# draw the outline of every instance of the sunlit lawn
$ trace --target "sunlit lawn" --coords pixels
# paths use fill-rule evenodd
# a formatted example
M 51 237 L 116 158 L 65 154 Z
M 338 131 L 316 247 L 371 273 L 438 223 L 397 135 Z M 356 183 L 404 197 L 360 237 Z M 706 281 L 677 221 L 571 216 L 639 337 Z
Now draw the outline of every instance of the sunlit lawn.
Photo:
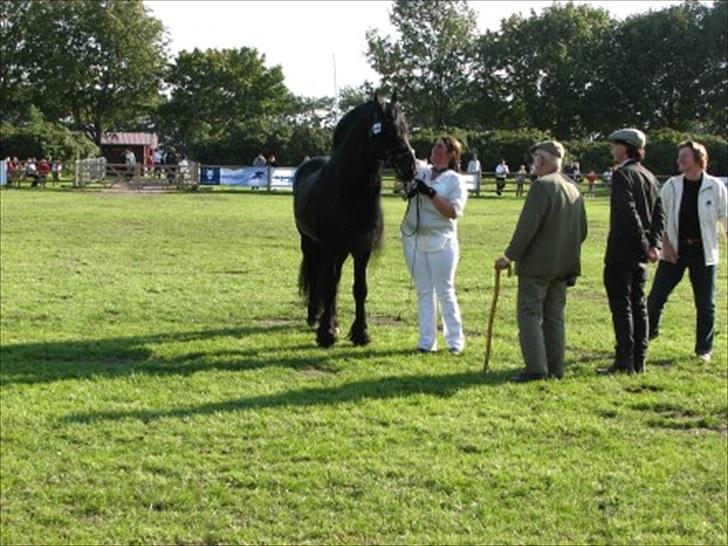
M 3 544 L 102 543 L 575 543 L 725 544 L 728 540 L 726 265 L 719 267 L 716 347 L 712 364 L 700 364 L 693 356 L 695 314 L 688 279 L 678 287 L 666 309 L 663 335 L 651 345 L 646 376 L 599 378 L 594 369 L 611 364 L 613 334 L 601 277 L 608 208 L 606 197 L 588 201 L 590 235 L 584 248 L 584 275 L 567 296 L 567 371 L 564 381 L 516 385 L 507 380 L 521 368 L 514 311 L 516 279 L 503 279 L 490 374 L 481 375 L 486 317 L 492 295 L 492 263 L 507 245 L 523 200 L 512 197 L 471 199 L 460 226 L 461 260 L 456 284 L 468 341 L 464 357 L 416 355 L 416 298 L 405 268 L 398 233 L 404 205 L 400 198 L 385 197 L 386 245 L 370 268 L 369 303 L 371 346 L 358 349 L 345 339 L 330 351 L 316 348 L 297 293 L 298 245 L 290 195 L 242 192 L 142 193 L 16 189 L 1 191 L 1 399 L 0 538 Z M 350 262 L 345 271 L 340 294 L 342 331 L 347 332 L 353 316 Z

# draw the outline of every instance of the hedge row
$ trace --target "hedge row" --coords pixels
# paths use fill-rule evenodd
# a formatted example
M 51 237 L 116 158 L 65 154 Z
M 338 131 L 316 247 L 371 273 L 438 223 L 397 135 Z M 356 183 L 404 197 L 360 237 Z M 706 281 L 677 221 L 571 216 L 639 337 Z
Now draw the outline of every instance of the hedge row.
M 265 155 L 275 154 L 279 165 L 298 165 L 304 158 L 327 154 L 331 145 L 332 130 L 325 128 L 283 125 L 249 129 L 236 136 L 200 143 L 193 149 L 185 151 L 191 159 L 209 164 L 245 165 L 250 163 L 261 150 Z M 418 157 L 426 158 L 434 141 L 443 134 L 451 134 L 460 140 L 464 145 L 463 166 L 477 153 L 484 171 L 493 171 L 500 160 L 504 158 L 513 171 L 530 162 L 528 150 L 533 143 L 549 138 L 549 134 L 535 129 L 503 130 L 480 132 L 451 128 L 445 130 L 417 129 L 410 131 L 410 141 Z M 29 157 L 57 157 L 64 160 L 99 155 L 98 147 L 86 137 L 45 121 L 37 120 L 23 127 L 15 127 L 4 124 L 0 127 L 0 157 L 17 156 L 22 159 Z M 687 138 L 692 138 L 705 144 L 710 156 L 709 173 L 724 176 L 728 175 L 728 143 L 724 137 L 707 134 L 687 134 L 666 128 L 648 134 L 645 165 L 656 174 L 668 175 L 676 172 L 677 143 Z M 583 173 L 590 171 L 602 172 L 611 164 L 610 143 L 606 140 L 578 140 L 565 142 L 568 153 L 566 161 L 578 160 Z
M 534 129 L 525 129 L 510 131 L 473 132 L 455 128 L 441 131 L 435 131 L 427 129 L 413 131 L 410 140 L 412 145 L 419 157 L 427 157 L 432 143 L 442 134 L 451 134 L 463 142 L 463 166 L 469 161 L 476 151 L 484 171 L 493 171 L 501 159 L 505 159 L 512 171 L 522 164 L 528 165 L 531 160 L 527 150 L 533 143 L 550 138 L 550 134 Z M 688 137 L 703 143 L 708 150 L 710 158 L 708 170 L 712 174 L 724 176 L 728 175 L 728 142 L 724 137 L 708 134 L 684 133 L 668 129 L 663 129 L 648 134 L 645 165 L 656 174 L 667 175 L 676 173 L 677 144 Z M 576 140 L 564 142 L 568 153 L 566 162 L 578 161 L 583 173 L 593 170 L 600 173 L 613 164 L 611 153 L 611 146 L 608 140 Z

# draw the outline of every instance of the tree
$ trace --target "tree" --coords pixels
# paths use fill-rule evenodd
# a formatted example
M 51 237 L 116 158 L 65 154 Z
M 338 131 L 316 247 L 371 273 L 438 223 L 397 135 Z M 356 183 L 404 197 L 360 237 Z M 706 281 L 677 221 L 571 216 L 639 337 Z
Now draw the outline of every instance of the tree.
M 533 11 L 528 19 L 516 14 L 502 21 L 499 37 L 498 52 L 501 60 L 496 65 L 510 94 L 508 98 L 509 109 L 522 119 L 523 124 L 551 132 L 558 138 L 565 139 L 589 133 L 593 128 L 592 116 L 596 105 L 592 100 L 592 88 L 611 75 L 602 71 L 600 65 L 594 62 L 594 53 L 603 39 L 615 25 L 606 10 L 568 3 L 549 6 L 538 16 Z
M 442 127 L 458 124 L 460 109 L 466 98 L 472 65 L 472 51 L 477 35 L 474 13 L 465 0 L 442 0 L 438 2 L 419 0 L 395 0 L 390 13 L 390 20 L 399 33 L 398 39 L 380 36 L 376 30 L 370 29 L 367 33 L 367 56 L 371 65 L 380 75 L 385 86 L 398 92 L 407 110 L 408 119 L 411 124 L 435 127 Z
M 30 95 L 30 86 L 25 69 L 27 58 L 24 46 L 28 39 L 27 33 L 29 30 L 24 23 L 31 5 L 30 2 L 11 2 L 0 2 L 0 121 L 15 123 L 27 115 L 31 104 Z
M 61 159 L 66 161 L 78 158 L 95 157 L 100 153 L 98 147 L 85 134 L 73 132 L 66 128 L 46 121 L 37 109 L 31 105 L 28 112 L 28 119 L 20 126 L 15 126 L 5 123 L 0 124 L 0 157 L 15 156 L 22 158 L 28 157 Z
M 704 20 L 705 41 L 708 45 L 708 51 L 706 72 L 706 101 L 709 106 L 705 116 L 705 128 L 721 135 L 728 133 L 728 20 L 728 3 L 724 0 L 715 0 L 712 8 Z
M 111 127 L 116 129 L 138 127 L 144 123 L 157 104 L 166 58 L 162 23 L 149 15 L 141 0 L 92 0 L 80 2 L 57 2 L 40 0 L 31 2 L 13 2 L 3 15 L 9 19 L 8 27 L 20 37 L 15 58 L 24 64 L 9 68 L 16 76 L 8 78 L 9 87 L 24 83 L 32 100 L 48 120 L 70 122 L 74 128 L 86 131 L 98 144 L 104 131 Z
M 179 146 L 190 148 L 203 145 L 207 141 L 225 140 L 234 134 L 240 134 L 242 130 L 295 111 L 293 98 L 284 83 L 284 77 L 280 66 L 265 67 L 265 57 L 252 48 L 181 51 L 166 75 L 170 97 L 169 101 L 160 107 L 158 119 L 162 132 Z
M 371 101 L 377 91 L 383 94 L 389 94 L 387 88 L 382 88 L 376 89 L 373 83 L 367 80 L 357 87 L 352 87 L 348 86 L 341 89 L 339 93 L 339 102 L 338 107 L 340 112 L 343 114 L 363 103 Z
M 609 75 L 605 82 L 605 105 L 611 105 L 605 113 L 607 117 L 648 130 L 660 128 L 670 128 L 683 131 L 709 123 L 710 113 L 720 104 L 718 111 L 725 112 L 726 96 L 725 26 L 716 25 L 722 15 L 725 23 L 725 2 L 720 2 L 712 8 L 696 2 L 686 2 L 679 5 L 630 17 L 611 33 L 604 46 L 607 50 L 602 56 L 608 60 L 606 70 Z

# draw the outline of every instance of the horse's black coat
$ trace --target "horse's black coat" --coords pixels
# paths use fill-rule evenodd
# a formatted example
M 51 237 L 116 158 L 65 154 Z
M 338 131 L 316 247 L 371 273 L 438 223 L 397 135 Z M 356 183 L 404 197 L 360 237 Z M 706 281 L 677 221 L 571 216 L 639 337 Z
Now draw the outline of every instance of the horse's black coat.
M 366 268 L 372 251 L 381 240 L 383 224 L 380 197 L 382 163 L 387 160 L 392 163 L 400 179 L 411 180 L 415 175 L 414 154 L 407 140 L 407 127 L 395 98 L 385 104 L 376 97 L 371 101 L 358 106 L 343 117 L 335 128 L 331 158 L 313 158 L 298 168 L 294 180 L 294 209 L 297 228 L 301 236 L 302 260 L 298 286 L 307 299 L 307 321 L 312 327 L 318 322 L 317 341 L 320 346 L 329 347 L 335 343 L 338 328 L 336 298 L 343 263 L 350 253 L 354 260 L 354 281 L 353 292 L 356 304 L 356 316 L 348 337 L 359 346 L 369 342 L 365 312 L 365 300 L 367 295 Z

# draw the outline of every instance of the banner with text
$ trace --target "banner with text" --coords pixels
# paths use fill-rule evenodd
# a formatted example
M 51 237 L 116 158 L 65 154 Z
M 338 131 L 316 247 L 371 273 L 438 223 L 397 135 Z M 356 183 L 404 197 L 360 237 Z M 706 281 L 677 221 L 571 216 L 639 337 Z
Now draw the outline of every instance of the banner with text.
M 200 183 L 203 185 L 220 185 L 235 186 L 258 187 L 266 187 L 268 182 L 267 177 L 267 167 L 247 167 L 237 168 L 213 167 L 203 166 L 200 171 Z

